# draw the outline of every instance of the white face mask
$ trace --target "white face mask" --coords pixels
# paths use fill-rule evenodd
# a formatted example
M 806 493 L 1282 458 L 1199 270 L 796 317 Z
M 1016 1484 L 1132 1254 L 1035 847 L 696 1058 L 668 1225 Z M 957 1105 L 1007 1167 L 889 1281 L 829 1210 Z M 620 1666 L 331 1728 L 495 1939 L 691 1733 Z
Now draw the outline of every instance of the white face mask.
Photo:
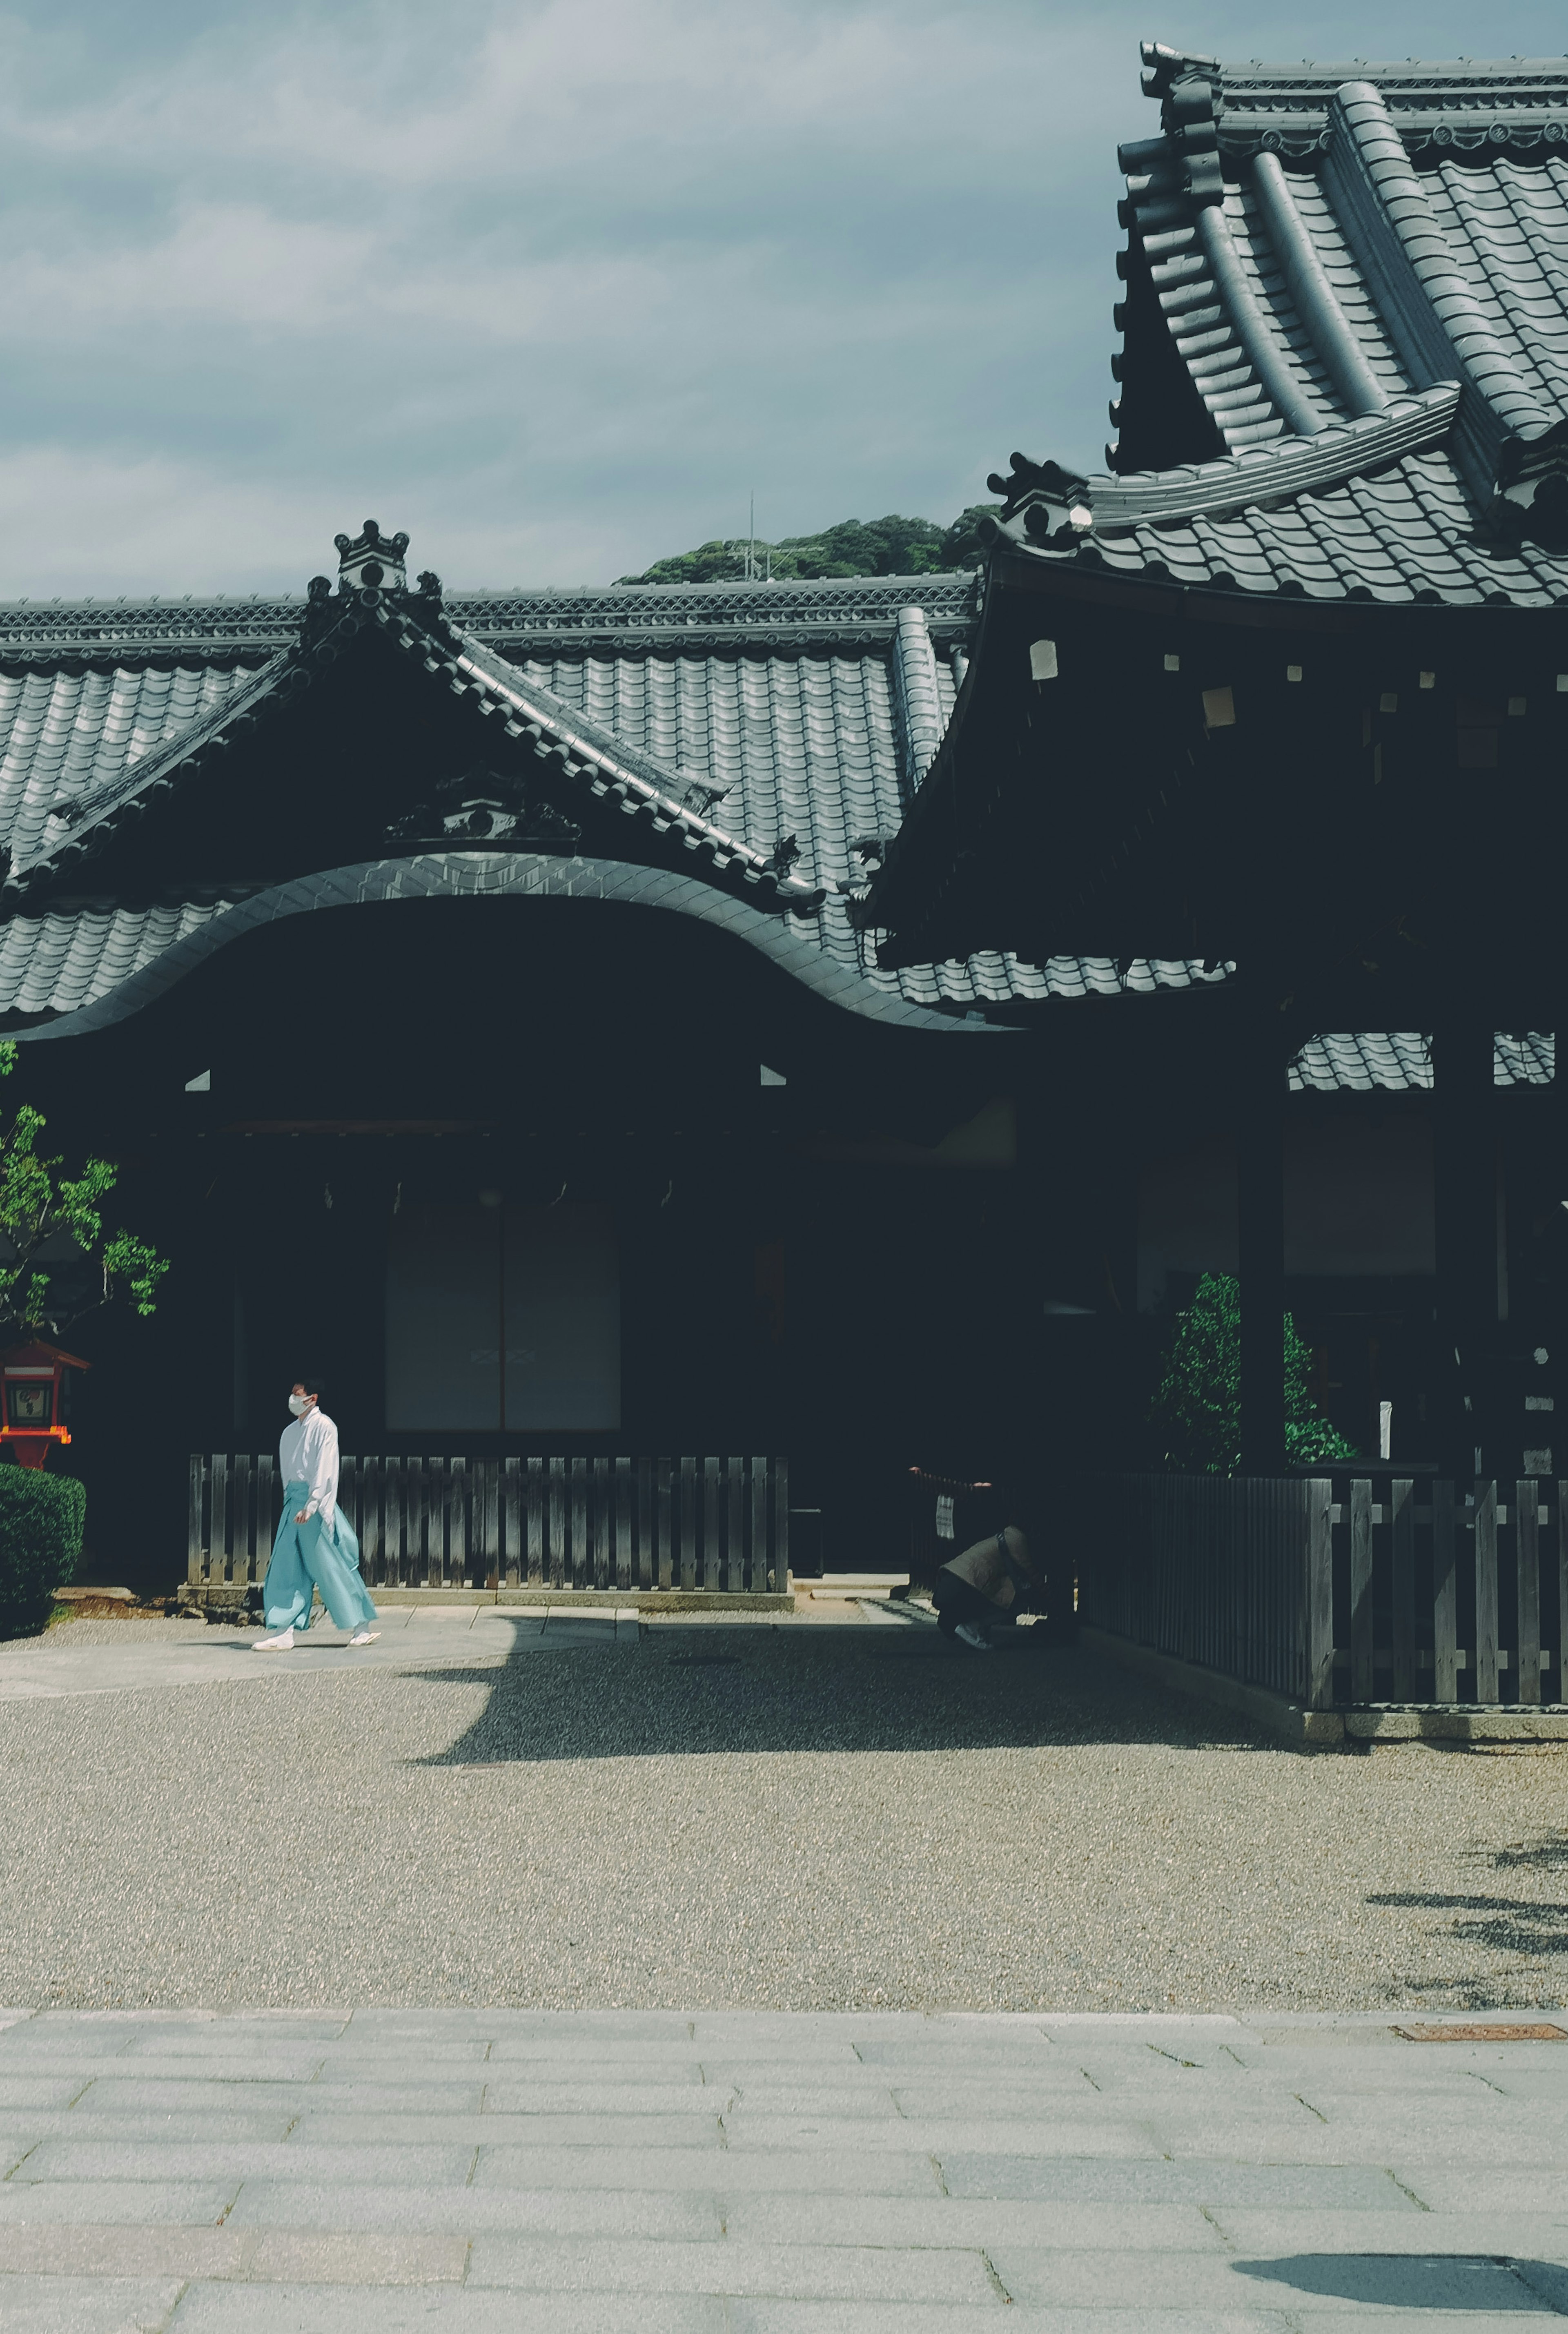
M 293 1414 L 297 1417 L 303 1414 L 312 1407 L 312 1398 L 304 1395 L 297 1394 L 291 1394 L 288 1399 L 288 1408 Z

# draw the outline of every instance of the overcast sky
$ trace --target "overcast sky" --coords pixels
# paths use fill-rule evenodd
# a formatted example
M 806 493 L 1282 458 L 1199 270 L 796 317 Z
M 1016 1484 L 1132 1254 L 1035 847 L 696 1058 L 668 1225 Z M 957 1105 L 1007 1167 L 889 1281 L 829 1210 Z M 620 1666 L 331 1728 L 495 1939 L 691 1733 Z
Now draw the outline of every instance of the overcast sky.
M 372 515 L 456 586 L 600 583 L 712 536 L 744 532 L 754 490 L 758 534 L 772 538 L 894 510 L 948 521 L 1015 448 L 1101 467 L 1117 247 L 1115 144 L 1157 126 L 1137 82 L 1140 34 L 1229 57 L 1462 55 L 1486 27 L 1486 53 L 1551 54 L 1563 46 L 1562 11 L 1538 5 L 1170 5 L 1166 14 L 1034 0 L 318 0 L 309 7 L 204 0 L 32 0 L 0 14 L 0 596 L 294 589 L 332 562 L 332 535 Z

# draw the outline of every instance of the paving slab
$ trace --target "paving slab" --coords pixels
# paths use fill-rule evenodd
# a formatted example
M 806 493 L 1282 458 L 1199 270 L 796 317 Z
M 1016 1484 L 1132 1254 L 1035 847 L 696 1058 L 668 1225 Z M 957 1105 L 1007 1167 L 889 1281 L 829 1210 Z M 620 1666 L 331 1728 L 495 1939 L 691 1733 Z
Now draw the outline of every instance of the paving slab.
M 27 2223 L 152 2226 L 162 2223 L 216 2225 L 230 2214 L 239 2190 L 238 2182 L 176 2182 L 164 2185 L 148 2182 L 27 2182 L 14 2180 L 0 2185 L 0 2225 Z
M 0 2325 L 6 2334 L 162 2334 L 181 2295 L 183 2282 L 177 2278 L 88 2277 L 0 2273 Z
M 469 2267 L 469 2286 L 504 2285 L 534 2292 L 765 2294 L 794 2298 L 857 2300 L 872 2299 L 993 2306 L 998 2296 L 981 2252 L 920 2247 L 762 2245 L 727 2240 L 719 2244 L 644 2242 L 553 2242 L 493 2233 L 475 2238 Z
M 238 2016 L 95 2020 L 44 2015 L 0 2032 L 45 2046 L 0 2076 L 33 2088 L 0 2114 L 0 2327 L 101 2334 L 396 2334 L 416 2327 L 467 2334 L 714 2329 L 714 2334 L 1195 2334 L 1217 2328 L 1289 2334 L 1435 2324 L 1466 2334 L 1568 2314 L 1568 2059 L 1539 2045 L 1391 2047 L 1378 2021 L 1336 2025 L 1330 2046 L 1283 2026 L 1277 2043 L 1238 2023 L 1114 2020 L 1043 2030 L 1037 2019 L 719 2014 L 322 2016 L 313 2025 Z
M 373 2313 L 354 2289 L 337 2286 L 247 2287 L 219 2283 L 188 2286 L 168 2324 L 168 2334 L 730 2334 L 731 2322 L 723 2300 L 687 2295 L 525 2294 L 504 2288 L 486 2290 L 442 2288 L 380 2289 L 373 2296 Z

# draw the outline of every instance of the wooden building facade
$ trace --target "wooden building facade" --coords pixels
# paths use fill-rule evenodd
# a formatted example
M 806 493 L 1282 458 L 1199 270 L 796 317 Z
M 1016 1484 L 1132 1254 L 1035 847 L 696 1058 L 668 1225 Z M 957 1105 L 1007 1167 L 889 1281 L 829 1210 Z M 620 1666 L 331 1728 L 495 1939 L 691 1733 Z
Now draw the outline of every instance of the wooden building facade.
M 1181 957 L 1207 973 L 1168 1017 L 1173 1051 L 1115 1123 L 1130 1139 L 1143 1193 L 1139 1278 L 1146 1304 L 1184 1271 L 1238 1268 L 1244 1301 L 1244 1468 L 1277 1474 L 1284 1443 L 1276 1321 L 1287 1298 L 1326 1355 L 1325 1406 L 1373 1457 L 1382 1402 L 1392 1401 L 1394 1461 L 1505 1480 L 1561 1472 L 1568 1216 L 1554 1044 L 1563 978 L 1553 873 L 1563 854 L 1568 695 L 1568 63 L 1234 67 L 1146 44 L 1144 92 L 1160 105 L 1160 132 L 1121 149 L 1127 183 L 1115 443 L 1093 477 L 1016 454 L 1004 477 L 978 633 L 948 734 L 858 918 L 889 968 L 995 946 L 1040 963 L 1059 949 Z

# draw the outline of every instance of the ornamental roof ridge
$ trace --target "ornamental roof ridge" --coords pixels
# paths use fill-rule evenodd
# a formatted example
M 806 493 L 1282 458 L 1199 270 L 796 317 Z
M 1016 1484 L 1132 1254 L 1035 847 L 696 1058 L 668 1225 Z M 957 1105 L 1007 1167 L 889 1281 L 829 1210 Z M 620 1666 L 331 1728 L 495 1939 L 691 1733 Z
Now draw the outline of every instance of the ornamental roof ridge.
M 1140 43 L 1143 94 L 1163 102 L 1178 82 L 1201 78 L 1212 84 L 1217 109 L 1243 113 L 1280 110 L 1301 111 L 1324 109 L 1336 90 L 1348 82 L 1366 82 L 1377 86 L 1394 111 L 1457 111 L 1499 103 L 1528 109 L 1568 109 L 1568 57 L 1438 60 L 1226 61 L 1198 56 L 1156 43 Z
M 476 698 L 480 714 L 495 716 L 508 737 L 557 761 L 567 780 L 642 822 L 652 834 L 697 855 L 716 879 L 770 910 L 815 916 L 827 896 L 824 888 L 793 876 L 784 843 L 771 855 L 738 840 L 692 803 L 682 774 L 621 739 L 581 709 L 571 706 L 452 621 L 441 605 L 439 578 L 427 572 L 413 593 L 400 581 L 406 536 L 382 538 L 369 523 L 357 542 L 339 536 L 342 582 L 335 596 L 323 577 L 311 584 L 296 642 L 267 661 L 223 702 L 178 730 L 108 784 L 75 799 L 49 819 L 32 847 L 14 855 L 3 888 L 14 900 L 42 887 L 103 844 L 121 821 L 142 815 L 149 798 L 187 782 L 246 733 L 269 701 L 284 705 L 321 680 L 357 634 L 376 627 L 433 675 L 443 672 L 455 693 Z
M 555 587 L 447 593 L 446 606 L 454 619 L 487 643 L 623 641 L 643 648 L 691 636 L 745 644 L 892 637 L 901 608 L 919 603 L 933 629 L 942 632 L 966 631 L 976 612 L 978 574 L 963 569 L 905 577 L 828 578 L 793 582 Z M 0 603 L 0 661 L 14 662 L 58 657 L 195 656 L 204 662 L 255 656 L 293 643 L 306 603 L 303 594 L 166 600 L 154 595 L 124 599 Z
M 1215 518 L 1265 501 L 1325 490 L 1444 439 L 1452 424 L 1461 394 L 1458 382 L 1450 381 L 1395 400 L 1380 414 L 1340 420 L 1312 438 L 1278 439 L 1212 461 L 1155 470 L 1079 477 L 1015 453 L 1011 475 L 993 474 L 987 485 L 1005 499 L 999 517 L 981 523 L 987 539 L 1069 550 L 1103 531 L 1177 521 L 1202 514 Z

